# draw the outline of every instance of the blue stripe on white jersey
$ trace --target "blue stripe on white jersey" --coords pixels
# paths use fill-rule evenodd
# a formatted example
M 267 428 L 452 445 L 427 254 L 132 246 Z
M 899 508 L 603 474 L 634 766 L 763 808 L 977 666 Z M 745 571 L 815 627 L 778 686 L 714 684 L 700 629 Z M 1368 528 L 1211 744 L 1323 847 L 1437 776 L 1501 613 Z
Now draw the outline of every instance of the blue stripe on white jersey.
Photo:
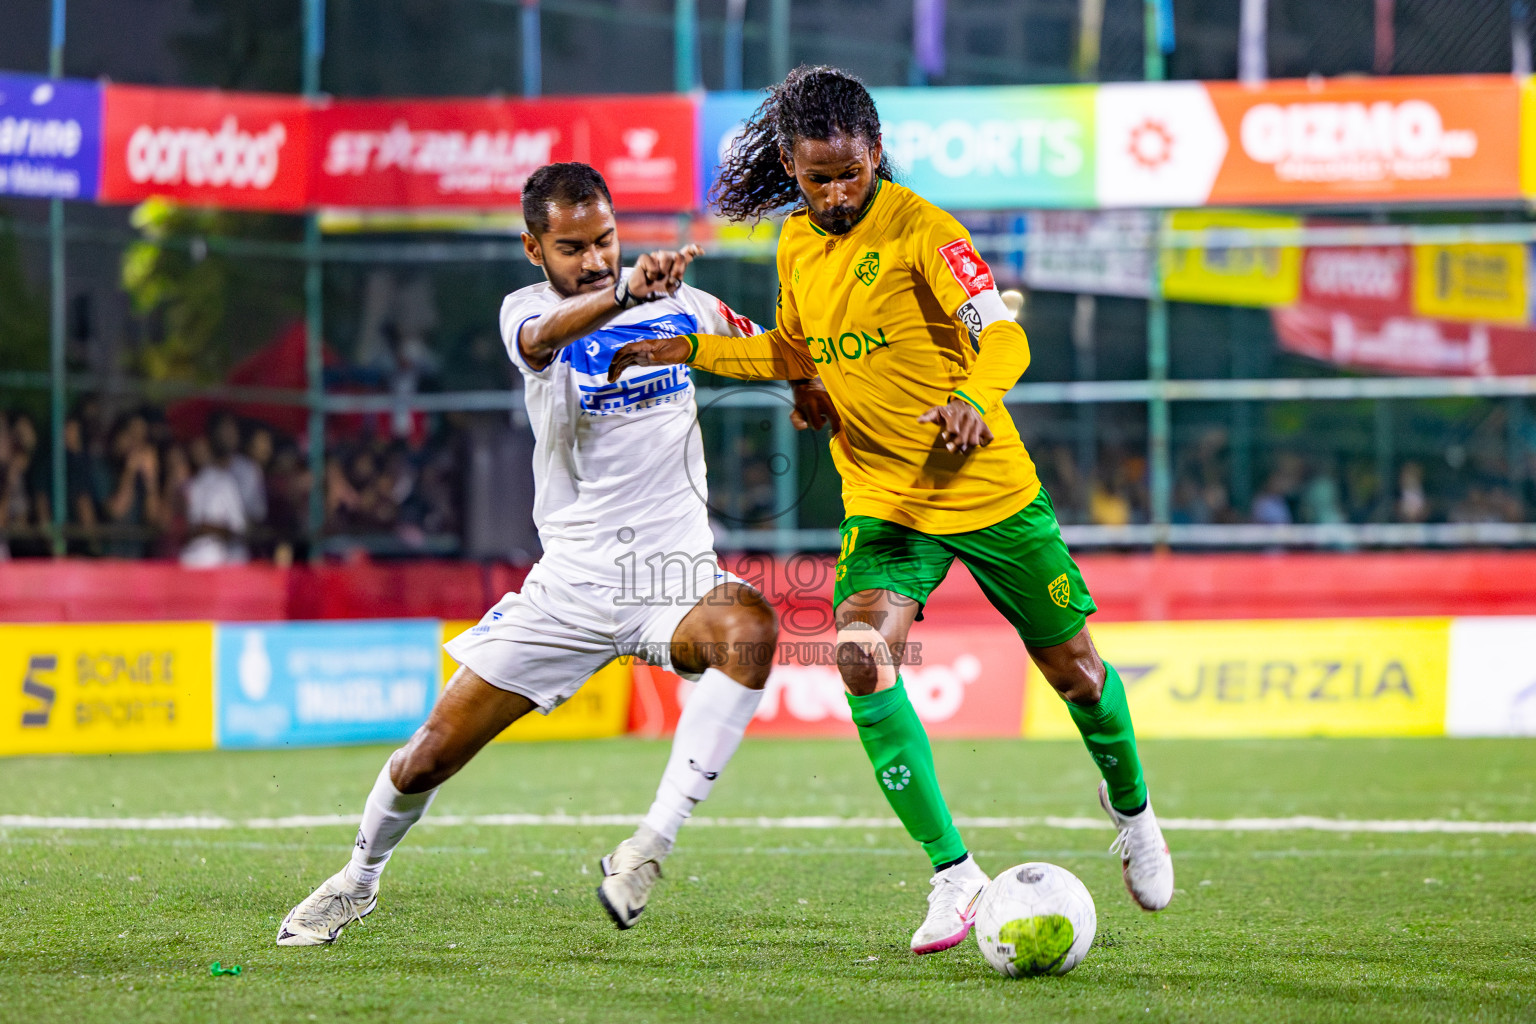
M 697 318 L 687 313 L 672 313 L 639 323 L 606 326 L 563 348 L 559 356 L 578 376 L 581 412 L 601 416 L 632 411 L 675 400 L 691 388 L 691 376 L 686 366 L 672 366 L 617 382 L 608 383 L 607 374 L 616 350 L 631 342 L 696 333 L 699 329 Z M 579 377 L 584 377 L 592 383 L 583 383 Z

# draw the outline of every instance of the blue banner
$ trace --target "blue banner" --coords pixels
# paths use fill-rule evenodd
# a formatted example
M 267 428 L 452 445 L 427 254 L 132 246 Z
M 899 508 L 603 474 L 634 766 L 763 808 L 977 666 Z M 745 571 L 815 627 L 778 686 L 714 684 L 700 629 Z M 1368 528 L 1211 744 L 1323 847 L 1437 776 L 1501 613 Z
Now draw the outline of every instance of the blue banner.
M 101 89 L 95 83 L 0 72 L 0 194 L 93 201 L 97 198 L 101 148 Z
M 407 738 L 424 720 L 433 704 L 441 679 L 440 624 L 434 619 L 332 622 L 220 624 L 216 632 L 217 744 L 223 748 L 254 748 L 393 741 Z

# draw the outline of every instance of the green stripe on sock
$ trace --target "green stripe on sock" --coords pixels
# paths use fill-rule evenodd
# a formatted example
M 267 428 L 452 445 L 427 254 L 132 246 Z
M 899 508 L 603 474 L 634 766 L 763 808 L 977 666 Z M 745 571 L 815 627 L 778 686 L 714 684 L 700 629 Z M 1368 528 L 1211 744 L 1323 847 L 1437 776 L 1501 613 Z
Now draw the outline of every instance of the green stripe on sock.
M 1107 784 L 1111 803 L 1117 810 L 1132 811 L 1144 804 L 1147 798 L 1132 722 L 1123 682 L 1114 667 L 1105 662 L 1106 676 L 1100 700 L 1089 707 L 1066 701 L 1070 715 L 1078 729 L 1086 746 Z
M 854 722 L 883 794 L 911 837 L 921 845 L 935 867 L 964 857 L 967 850 L 952 820 L 939 787 L 927 734 L 906 694 L 902 680 L 898 677 L 895 687 L 865 696 L 846 695 Z

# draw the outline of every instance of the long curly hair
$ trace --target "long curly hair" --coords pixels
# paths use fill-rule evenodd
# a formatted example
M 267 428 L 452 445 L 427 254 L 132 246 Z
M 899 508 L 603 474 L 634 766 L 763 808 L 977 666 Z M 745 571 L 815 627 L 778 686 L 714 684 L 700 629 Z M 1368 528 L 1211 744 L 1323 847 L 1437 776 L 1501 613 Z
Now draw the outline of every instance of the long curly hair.
M 782 169 L 780 150 L 792 152 L 797 139 L 828 140 L 837 135 L 855 135 L 871 146 L 880 139 L 880 122 L 874 101 L 863 83 L 856 77 L 832 66 L 799 66 L 781 84 L 770 89 L 767 97 L 742 128 L 721 168 L 708 197 L 714 206 L 731 221 L 760 220 L 767 214 L 803 200 L 797 183 Z M 884 180 L 894 180 L 889 157 L 883 154 L 876 174 Z

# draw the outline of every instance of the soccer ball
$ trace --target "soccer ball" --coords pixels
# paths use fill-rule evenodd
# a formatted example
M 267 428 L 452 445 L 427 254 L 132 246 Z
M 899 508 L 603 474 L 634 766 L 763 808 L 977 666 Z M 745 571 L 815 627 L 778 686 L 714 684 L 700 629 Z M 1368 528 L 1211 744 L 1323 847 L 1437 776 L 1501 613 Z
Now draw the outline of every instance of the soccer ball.
M 974 928 L 977 942 L 986 960 L 999 972 L 1010 977 L 1066 974 L 1082 960 L 1092 944 L 1096 929 L 1096 909 L 1088 890 L 1074 874 L 1057 865 L 1030 861 L 1004 870 L 983 888 L 977 900 Z

